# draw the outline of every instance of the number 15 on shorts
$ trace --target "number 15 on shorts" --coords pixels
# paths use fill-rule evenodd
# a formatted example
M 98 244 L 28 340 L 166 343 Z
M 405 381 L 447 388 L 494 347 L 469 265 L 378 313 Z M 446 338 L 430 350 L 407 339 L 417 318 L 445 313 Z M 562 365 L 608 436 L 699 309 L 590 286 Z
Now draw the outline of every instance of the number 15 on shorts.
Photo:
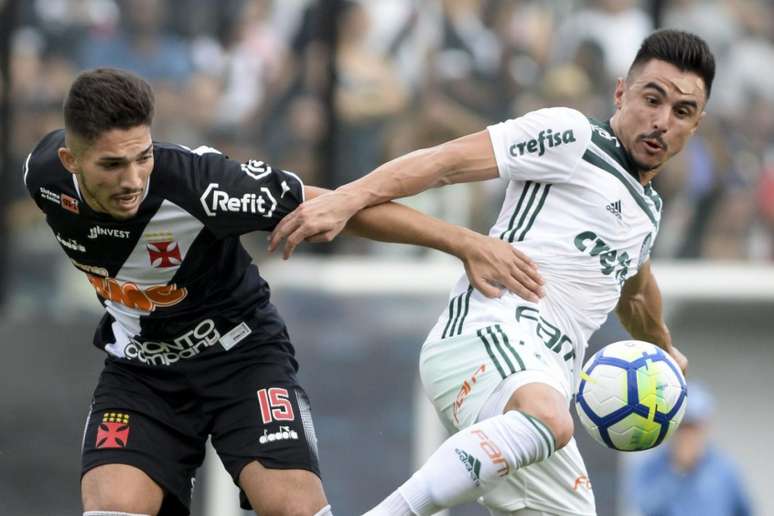
M 264 388 L 257 391 L 257 395 L 261 414 L 262 422 L 268 424 L 274 421 L 293 421 L 295 418 L 293 407 L 289 399 L 288 389 L 276 387 L 271 388 Z

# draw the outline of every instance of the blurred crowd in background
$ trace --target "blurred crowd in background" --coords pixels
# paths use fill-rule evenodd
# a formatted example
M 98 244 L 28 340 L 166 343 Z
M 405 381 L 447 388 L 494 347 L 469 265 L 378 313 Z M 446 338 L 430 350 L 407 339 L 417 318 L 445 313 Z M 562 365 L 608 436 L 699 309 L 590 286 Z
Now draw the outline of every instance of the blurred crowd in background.
M 391 157 L 460 136 L 538 108 L 557 105 L 572 106 L 597 119 L 610 117 L 615 79 L 624 75 L 642 39 L 657 27 L 683 28 L 703 36 L 716 54 L 718 73 L 706 116 L 696 138 L 655 180 L 666 206 L 654 257 L 753 260 L 774 260 L 774 4 L 766 0 L 330 0 L 167 0 L 34 0 L 21 2 L 18 24 L 12 39 L 12 154 L 20 175 L 9 217 L 14 230 L 19 265 L 33 268 L 59 252 L 22 187 L 21 172 L 25 157 L 42 134 L 62 126 L 61 103 L 78 70 L 108 65 L 134 71 L 152 82 L 158 101 L 153 133 L 155 140 L 215 147 L 237 160 L 258 159 L 298 173 L 309 184 L 334 187 L 363 175 Z M 486 232 L 498 209 L 504 189 L 496 181 L 465 188 L 452 196 L 438 190 L 422 196 L 421 209 Z M 347 252 L 375 253 L 384 248 L 342 243 Z

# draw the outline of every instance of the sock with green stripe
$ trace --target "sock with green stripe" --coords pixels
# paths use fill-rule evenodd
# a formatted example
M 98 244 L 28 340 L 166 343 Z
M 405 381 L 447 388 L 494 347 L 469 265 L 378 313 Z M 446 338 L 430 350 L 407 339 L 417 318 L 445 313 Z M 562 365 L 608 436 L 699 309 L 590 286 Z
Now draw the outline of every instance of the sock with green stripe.
M 389 515 L 393 516 L 428 515 L 467 502 L 476 500 L 514 470 L 547 459 L 555 450 L 555 440 L 550 430 L 537 419 L 517 411 L 510 411 L 482 421 L 458 432 L 445 441 L 419 470 L 394 493 L 378 506 L 365 514 L 369 516 Z M 403 499 L 397 501 L 396 493 Z M 402 506 L 402 512 L 396 510 Z M 389 507 L 383 505 L 389 502 Z

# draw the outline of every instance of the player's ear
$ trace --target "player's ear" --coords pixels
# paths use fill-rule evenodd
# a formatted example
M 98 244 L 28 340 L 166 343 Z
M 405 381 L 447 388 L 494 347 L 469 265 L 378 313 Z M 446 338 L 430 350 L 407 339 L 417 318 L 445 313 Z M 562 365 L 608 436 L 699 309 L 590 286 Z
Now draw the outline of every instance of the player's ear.
M 691 129 L 690 133 L 692 137 L 693 136 L 698 128 L 702 119 L 705 117 L 706 113 L 707 112 L 703 111 L 701 113 L 696 119 L 695 123 Z
M 626 82 L 625 78 L 620 78 L 620 76 L 617 80 L 614 95 L 614 102 L 617 110 L 620 110 L 622 106 L 623 100 L 624 91 L 625 91 Z
M 67 170 L 73 174 L 78 174 L 77 158 L 70 148 L 66 147 L 60 147 L 57 152 L 60 160 L 62 164 Z

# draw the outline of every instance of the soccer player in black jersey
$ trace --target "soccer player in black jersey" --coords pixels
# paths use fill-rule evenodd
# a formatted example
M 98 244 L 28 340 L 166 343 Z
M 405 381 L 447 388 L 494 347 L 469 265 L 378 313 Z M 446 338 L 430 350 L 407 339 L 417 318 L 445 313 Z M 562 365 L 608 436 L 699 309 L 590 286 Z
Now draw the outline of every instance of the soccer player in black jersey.
M 81 74 L 72 85 L 64 105 L 65 128 L 46 135 L 25 160 L 24 182 L 72 264 L 86 274 L 105 310 L 93 342 L 108 354 L 94 394 L 82 446 L 82 499 L 86 515 L 188 515 L 193 477 L 202 460 L 208 436 L 242 494 L 242 505 L 264 515 L 331 515 L 319 476 L 316 442 L 307 396 L 295 379 L 298 367 L 285 325 L 269 300 L 269 289 L 237 237 L 254 230 L 271 231 L 284 216 L 323 190 L 304 185 L 297 176 L 255 160 L 239 164 L 208 147 L 194 149 L 152 141 L 150 133 L 155 101 L 148 83 L 130 73 L 110 69 L 98 69 Z M 474 286 L 495 297 L 503 287 L 529 297 L 540 294 L 540 278 L 530 260 L 507 244 L 431 218 L 400 205 L 388 203 L 363 211 L 347 227 L 355 233 L 370 238 L 429 246 L 460 257 Z

